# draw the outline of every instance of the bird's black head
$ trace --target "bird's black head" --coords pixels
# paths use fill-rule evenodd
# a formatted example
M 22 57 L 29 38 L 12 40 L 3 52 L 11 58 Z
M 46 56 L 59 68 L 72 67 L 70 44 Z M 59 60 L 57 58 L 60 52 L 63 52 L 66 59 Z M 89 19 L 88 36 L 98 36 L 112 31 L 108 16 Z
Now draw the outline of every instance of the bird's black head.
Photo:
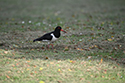
M 55 31 L 59 31 L 60 32 L 62 28 L 59 26 L 58 25 L 55 29 Z
M 59 26 L 58 25 L 55 29 L 55 32 L 59 32 L 62 31 L 66 33 L 66 31 L 65 31 Z

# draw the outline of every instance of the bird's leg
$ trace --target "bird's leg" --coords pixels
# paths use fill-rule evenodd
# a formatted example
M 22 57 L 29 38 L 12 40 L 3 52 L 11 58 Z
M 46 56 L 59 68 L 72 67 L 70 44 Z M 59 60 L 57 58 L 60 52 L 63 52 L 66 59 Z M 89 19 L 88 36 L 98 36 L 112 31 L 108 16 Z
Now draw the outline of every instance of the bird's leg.
M 47 48 L 49 49 L 50 42 L 48 42 Z
M 49 43 L 47 46 L 48 50 L 49 48 Z
M 53 47 L 53 43 L 52 45 L 51 43 L 52 49 L 55 49 Z

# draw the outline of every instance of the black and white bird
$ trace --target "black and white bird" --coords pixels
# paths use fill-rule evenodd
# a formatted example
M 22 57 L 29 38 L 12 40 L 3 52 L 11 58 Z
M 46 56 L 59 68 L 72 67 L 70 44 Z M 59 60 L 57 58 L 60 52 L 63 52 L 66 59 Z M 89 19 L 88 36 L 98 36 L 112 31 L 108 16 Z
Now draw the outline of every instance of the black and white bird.
M 54 31 L 44 34 L 43 36 L 33 40 L 33 42 L 38 41 L 47 41 L 48 43 L 56 41 L 61 35 L 60 31 L 62 31 L 66 33 L 67 33 L 67 32 L 63 30 L 60 26 L 57 26 Z M 53 45 L 52 46 L 53 48 Z M 49 46 L 48 45 L 48 47 L 49 47 Z

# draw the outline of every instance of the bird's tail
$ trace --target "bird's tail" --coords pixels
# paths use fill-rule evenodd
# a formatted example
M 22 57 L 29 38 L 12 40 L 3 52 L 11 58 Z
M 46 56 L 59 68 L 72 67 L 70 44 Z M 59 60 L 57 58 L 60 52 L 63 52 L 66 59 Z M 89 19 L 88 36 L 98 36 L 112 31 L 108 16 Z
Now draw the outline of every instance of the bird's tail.
M 39 38 L 35 39 L 34 38 L 33 42 L 37 41 L 41 41 L 42 39 L 42 37 Z
M 38 41 L 37 39 L 34 39 L 33 42 Z

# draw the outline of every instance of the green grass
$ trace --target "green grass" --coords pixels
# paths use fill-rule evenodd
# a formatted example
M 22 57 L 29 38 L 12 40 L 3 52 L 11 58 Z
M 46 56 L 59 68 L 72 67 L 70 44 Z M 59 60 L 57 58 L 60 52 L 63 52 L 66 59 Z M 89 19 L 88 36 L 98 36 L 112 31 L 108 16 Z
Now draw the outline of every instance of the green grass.
M 12 57 L 8 58 L 6 55 L 8 55 L 8 53 L 1 56 L 6 56 L 5 58 L 0 59 L 1 61 L 1 66 L 0 71 L 2 72 L 1 75 L 1 82 L 19 82 L 21 83 L 25 81 L 26 82 L 40 82 L 38 81 L 51 82 L 58 83 L 58 81 L 63 82 L 85 82 L 91 82 L 95 83 L 102 82 L 121 82 L 121 83 L 125 80 L 124 77 L 124 70 L 125 72 L 123 65 L 120 65 L 116 62 L 109 59 L 103 59 L 102 63 L 101 64 L 101 59 L 91 56 L 92 58 L 88 59 L 90 58 L 85 57 L 74 59 L 68 59 L 69 57 L 66 59 L 63 58 L 66 57 L 63 53 L 54 53 L 51 51 L 46 51 L 49 53 L 45 55 L 41 54 L 41 56 L 40 57 L 38 52 L 35 56 L 34 54 L 34 58 L 29 55 L 24 55 L 24 57 L 20 58 L 19 59 L 20 55 L 17 53 L 14 54 L 16 55 L 11 54 L 11 50 L 9 53 Z M 14 58 L 18 56 L 18 58 L 14 59 Z M 54 56 L 50 55 L 48 54 L 54 54 L 52 55 Z M 56 58 L 60 58 L 58 59 L 56 61 Z M 70 56 L 73 56 L 71 53 Z M 69 56 L 69 54 L 66 55 Z M 9 78 L 7 77 L 8 75 L 9 77 Z M 26 57 L 28 58 L 25 58 Z M 49 58 L 46 58 L 47 57 Z
M 125 33 L 124 29 L 125 23 L 125 9 L 124 0 L 98 0 L 93 1 L 91 0 L 81 0 L 77 1 L 73 0 L 66 0 L 60 1 L 56 0 L 50 1 L 44 0 L 46 1 L 36 0 L 38 1 L 28 0 L 23 0 L 19 1 L 15 0 L 7 1 L 1 0 L 0 3 L 0 63 L 0 82 L 3 83 L 25 83 L 69 83 L 107 83 L 105 82 L 112 83 L 124 83 L 125 81 L 125 38 Z M 54 43 L 54 49 L 46 47 L 47 43 L 39 42 L 32 43 L 33 39 L 41 36 L 45 33 L 52 30 L 59 25 L 69 33 L 61 33 L 62 35 L 58 41 Z

